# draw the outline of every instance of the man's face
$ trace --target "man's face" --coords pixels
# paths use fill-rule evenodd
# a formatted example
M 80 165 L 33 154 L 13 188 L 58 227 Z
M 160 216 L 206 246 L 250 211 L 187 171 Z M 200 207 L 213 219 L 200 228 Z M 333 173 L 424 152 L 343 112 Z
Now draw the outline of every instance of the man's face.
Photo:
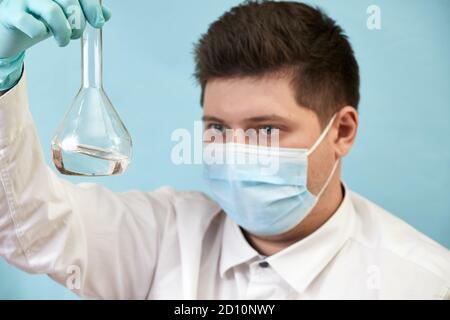
M 204 128 L 208 129 L 212 128 L 219 131 L 227 129 L 240 129 L 245 131 L 249 129 L 262 130 L 269 133 L 273 129 L 279 129 L 279 147 L 302 148 L 310 148 L 319 137 L 322 132 L 322 128 L 317 114 L 309 109 L 298 105 L 288 78 L 282 77 L 269 77 L 255 78 L 251 77 L 226 79 L 215 79 L 208 82 L 205 88 L 203 112 Z M 334 162 L 333 136 L 336 136 L 336 130 L 332 127 L 328 135 L 309 157 L 308 184 L 309 191 L 318 192 L 329 174 Z

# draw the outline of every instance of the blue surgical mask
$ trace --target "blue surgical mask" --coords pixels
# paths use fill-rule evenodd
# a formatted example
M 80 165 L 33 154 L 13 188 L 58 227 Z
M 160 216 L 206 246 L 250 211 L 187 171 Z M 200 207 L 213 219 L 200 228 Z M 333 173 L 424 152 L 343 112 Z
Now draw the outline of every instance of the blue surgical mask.
M 255 235 L 268 236 L 280 234 L 290 230 L 301 222 L 312 210 L 331 180 L 337 167 L 338 161 L 336 161 L 326 181 L 317 195 L 312 194 L 307 187 L 308 157 L 325 138 L 334 120 L 334 116 L 317 141 L 310 149 L 282 148 L 233 143 L 211 143 L 204 146 L 204 175 L 214 200 L 219 204 L 228 216 L 244 229 Z

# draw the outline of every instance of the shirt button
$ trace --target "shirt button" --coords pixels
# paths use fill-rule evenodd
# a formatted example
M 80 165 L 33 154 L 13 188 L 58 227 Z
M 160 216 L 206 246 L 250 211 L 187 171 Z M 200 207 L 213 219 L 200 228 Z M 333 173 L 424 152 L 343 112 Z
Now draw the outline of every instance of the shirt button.
M 269 267 L 269 263 L 267 261 L 263 261 L 259 263 L 259 265 L 261 268 L 265 268 Z

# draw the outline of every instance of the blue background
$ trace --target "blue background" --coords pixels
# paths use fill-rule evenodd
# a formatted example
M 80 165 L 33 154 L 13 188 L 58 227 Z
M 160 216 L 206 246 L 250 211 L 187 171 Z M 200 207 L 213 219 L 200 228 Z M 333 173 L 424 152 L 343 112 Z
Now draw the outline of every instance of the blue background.
M 346 30 L 354 47 L 360 66 L 362 79 L 360 113 L 361 119 L 358 139 L 351 153 L 344 161 L 344 179 L 348 186 L 400 217 L 446 247 L 450 248 L 450 43 L 447 38 L 450 27 L 450 0 L 372 0 L 308 1 L 320 6 Z M 105 88 L 128 128 L 134 140 L 134 159 L 128 171 L 123 176 L 94 179 L 116 191 L 137 188 L 151 190 L 166 184 L 181 189 L 203 189 L 200 166 L 174 166 L 170 160 L 170 152 L 175 143 L 170 140 L 171 132 L 178 127 L 193 130 L 193 120 L 200 120 L 199 91 L 192 76 L 194 68 L 192 54 L 193 45 L 211 22 L 239 1 L 223 0 L 105 1 L 113 13 L 113 18 L 104 31 Z M 80 69 L 80 45 L 79 40 L 64 49 L 58 49 L 54 41 L 49 40 L 29 50 L 27 58 L 27 71 L 31 108 L 50 166 L 50 139 L 79 87 Z M 4 260 L 0 259 L 0 298 L 69 299 L 76 296 L 44 276 L 28 275 L 9 266 Z M 370 31 L 366 26 L 367 7 L 374 3 L 381 8 L 382 29 Z M 86 181 L 91 179 L 70 178 L 73 182 Z

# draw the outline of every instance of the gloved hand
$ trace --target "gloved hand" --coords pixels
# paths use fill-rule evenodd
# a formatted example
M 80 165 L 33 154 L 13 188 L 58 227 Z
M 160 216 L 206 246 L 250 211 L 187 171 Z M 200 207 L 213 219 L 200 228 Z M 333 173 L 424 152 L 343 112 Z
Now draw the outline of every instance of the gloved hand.
M 78 39 L 82 36 L 87 20 L 93 27 L 100 28 L 111 18 L 110 10 L 101 5 L 101 0 L 0 0 L 0 91 L 6 90 L 14 86 L 21 76 L 25 50 L 52 35 L 60 47 L 67 46 L 71 39 Z

